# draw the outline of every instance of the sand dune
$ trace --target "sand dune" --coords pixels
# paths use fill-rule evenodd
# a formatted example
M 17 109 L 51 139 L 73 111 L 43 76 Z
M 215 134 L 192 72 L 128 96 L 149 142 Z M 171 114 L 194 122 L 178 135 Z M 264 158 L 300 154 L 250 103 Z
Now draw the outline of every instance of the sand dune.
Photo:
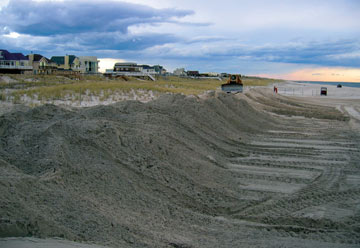
M 74 109 L 48 105 L 32 108 L 23 108 L 5 113 L 0 118 L 0 237 L 0 245 L 9 248 L 17 241 L 32 242 L 25 239 L 10 239 L 6 237 L 33 237 L 42 238 L 61 237 L 63 240 L 44 240 L 35 242 L 53 242 L 50 247 L 82 247 L 87 243 L 111 247 L 358 247 L 360 240 L 359 230 L 360 210 L 359 165 L 360 159 L 358 123 L 356 119 L 359 109 L 356 101 L 348 102 L 343 99 L 329 102 L 327 98 L 291 98 L 273 93 L 271 89 L 254 89 L 240 95 L 217 93 L 200 98 L 177 95 L 166 95 L 148 103 L 125 101 L 113 105 Z M 82 242 L 82 244 L 69 243 L 59 246 L 64 240 Z

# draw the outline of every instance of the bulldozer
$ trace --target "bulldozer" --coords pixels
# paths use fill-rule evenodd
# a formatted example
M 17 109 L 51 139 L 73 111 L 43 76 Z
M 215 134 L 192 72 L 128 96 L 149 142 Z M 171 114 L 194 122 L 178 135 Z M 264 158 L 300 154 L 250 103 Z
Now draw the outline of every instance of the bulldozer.
M 229 93 L 233 92 L 234 93 L 242 93 L 243 91 L 243 85 L 241 79 L 241 75 L 239 74 L 232 74 L 234 75 L 230 75 L 229 78 L 226 83 L 221 85 L 222 92 L 223 91 Z

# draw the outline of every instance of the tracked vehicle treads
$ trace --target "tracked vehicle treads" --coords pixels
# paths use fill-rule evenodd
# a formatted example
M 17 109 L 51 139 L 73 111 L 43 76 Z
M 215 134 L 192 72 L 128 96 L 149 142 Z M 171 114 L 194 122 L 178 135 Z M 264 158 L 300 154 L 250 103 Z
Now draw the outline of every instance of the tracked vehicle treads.
M 221 87 L 222 91 L 229 93 L 239 93 L 243 92 L 243 85 L 241 79 L 241 75 L 230 75 L 230 76 L 226 84 L 222 84 Z

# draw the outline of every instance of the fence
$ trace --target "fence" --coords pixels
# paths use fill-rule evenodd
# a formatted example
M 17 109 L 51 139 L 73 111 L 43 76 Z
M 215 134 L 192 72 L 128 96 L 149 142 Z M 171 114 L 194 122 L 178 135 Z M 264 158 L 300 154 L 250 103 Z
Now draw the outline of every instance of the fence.
M 307 88 L 296 88 L 282 87 L 278 87 L 278 93 L 283 95 L 300 96 L 320 96 L 320 87 L 319 89 Z

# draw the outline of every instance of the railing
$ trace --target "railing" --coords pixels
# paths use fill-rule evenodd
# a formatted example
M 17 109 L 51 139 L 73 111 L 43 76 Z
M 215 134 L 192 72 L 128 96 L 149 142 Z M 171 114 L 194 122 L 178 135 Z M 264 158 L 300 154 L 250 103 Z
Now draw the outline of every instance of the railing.
M 3 69 L 13 69 L 28 70 L 32 70 L 33 68 L 32 66 L 28 66 L 12 65 L 0 65 L 0 68 Z
M 44 69 L 42 70 L 47 69 L 57 69 L 57 67 L 55 66 L 39 66 L 39 69 Z

